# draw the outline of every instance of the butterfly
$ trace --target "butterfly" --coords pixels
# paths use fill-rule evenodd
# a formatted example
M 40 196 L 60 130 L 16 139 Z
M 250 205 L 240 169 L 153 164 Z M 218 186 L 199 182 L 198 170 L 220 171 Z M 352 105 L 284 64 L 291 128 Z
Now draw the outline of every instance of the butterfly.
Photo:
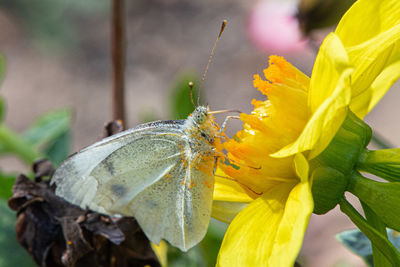
M 157 244 L 164 239 L 174 246 L 186 251 L 201 241 L 206 233 L 210 219 L 213 196 L 214 174 L 218 158 L 223 155 L 221 141 L 228 117 L 220 129 L 212 114 L 228 112 L 228 110 L 210 112 L 209 108 L 199 105 L 200 98 L 198 94 L 196 109 L 184 120 L 157 121 L 144 124 L 104 139 L 84 149 L 65 160 L 52 176 L 52 184 L 56 185 L 55 194 L 76 205 L 109 215 L 134 216 L 148 239 Z M 202 79 L 202 86 L 215 49 L 227 22 L 224 20 L 212 51 Z M 193 83 L 188 83 L 191 90 L 191 99 L 193 105 L 192 91 Z
M 70 202 L 84 208 L 110 215 L 134 216 L 148 238 L 157 245 L 162 238 L 185 252 L 201 241 L 207 230 L 211 214 L 214 179 L 214 172 L 218 157 L 221 153 L 221 131 L 208 107 L 199 106 L 184 120 L 159 121 L 147 123 L 106 138 L 84 149 L 65 160 L 55 172 L 51 182 L 56 184 L 56 194 Z

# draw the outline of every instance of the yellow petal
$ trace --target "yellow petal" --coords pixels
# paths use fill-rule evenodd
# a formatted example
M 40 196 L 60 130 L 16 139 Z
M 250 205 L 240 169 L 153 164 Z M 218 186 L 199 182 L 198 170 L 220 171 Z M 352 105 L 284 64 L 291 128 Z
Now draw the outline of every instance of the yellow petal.
M 327 37 L 322 45 L 318 55 L 311 79 L 311 83 L 309 104 L 313 113 L 300 135 L 295 142 L 286 146 L 270 156 L 275 157 L 286 157 L 303 151 L 312 150 L 308 157 L 310 159 L 318 155 L 330 142 L 346 117 L 347 111 L 351 98 L 351 75 L 353 71 L 345 61 L 344 48 L 336 35 L 332 33 Z M 331 75 L 325 75 L 324 71 L 331 73 Z M 325 93 L 326 90 L 329 94 Z
M 241 210 L 247 206 L 247 204 L 253 200 L 238 183 L 234 181 L 230 178 L 219 168 L 217 168 L 215 179 L 213 199 L 214 199 L 212 209 L 212 217 L 223 222 L 230 223 L 233 219 Z
M 400 75 L 400 60 L 395 60 L 393 64 L 388 65 L 376 78 L 370 86 L 369 90 L 365 90 L 357 96 L 352 99 L 350 106 L 351 110 L 355 113 L 361 118 L 362 118 L 371 111 L 380 100 L 385 94 L 392 85 L 399 79 Z
M 344 72 L 350 68 L 349 59 L 346 51 L 337 35 L 331 32 L 325 39 L 321 46 L 315 62 L 311 77 L 308 101 L 308 106 L 309 104 L 311 114 L 315 112 L 325 100 L 331 96 L 336 87 L 339 80 Z
M 367 112 L 371 111 L 380 100 L 389 88 L 399 79 L 400 75 L 400 60 L 399 60 L 385 68 L 375 80 L 371 86 L 372 96 L 370 101 L 369 104 Z
M 212 206 L 212 212 L 211 216 L 216 219 L 223 222 L 228 223 L 230 223 L 238 213 L 244 209 L 247 205 L 247 203 L 236 202 L 220 201 L 215 201 L 214 199 Z
M 290 193 L 285 207 L 285 211 L 280 223 L 275 240 L 273 244 L 273 248 L 268 266 L 293 266 L 294 262 L 301 247 L 304 236 L 313 208 L 313 200 L 310 185 L 307 181 L 296 185 Z
M 225 235 L 218 257 L 217 266 L 281 266 L 283 265 L 271 265 L 271 259 L 276 240 L 282 241 L 286 238 L 280 235 L 294 234 L 286 232 L 286 226 L 282 224 L 282 218 L 285 217 L 285 223 L 291 221 L 287 217 L 294 211 L 285 208 L 287 198 L 290 192 L 296 184 L 294 183 L 281 183 L 252 202 L 236 216 L 230 225 Z M 290 261 L 295 259 L 299 251 L 289 250 L 285 256 L 288 260 L 288 267 Z M 286 237 L 292 242 L 298 242 L 301 246 L 302 238 L 294 240 L 290 237 Z M 302 213 L 297 210 L 295 214 Z M 303 225 L 301 224 L 301 231 L 303 231 Z M 293 203 L 290 199 L 287 203 Z M 306 211 L 310 208 L 305 206 Z M 292 208 L 292 204 L 290 204 L 290 209 Z M 298 231 L 297 227 L 294 232 Z M 277 231 L 282 228 L 282 231 Z
M 396 0 L 359 0 L 347 11 L 340 21 L 336 29 L 335 33 L 339 35 L 345 47 L 357 45 L 368 40 L 396 25 L 400 23 L 400 1 Z
M 296 173 L 298 177 L 299 177 L 301 182 L 308 182 L 309 165 L 308 162 L 302 153 L 299 153 L 295 155 L 294 161 Z
M 395 81 L 398 77 L 398 73 L 390 70 L 386 72 L 386 68 L 390 68 L 399 61 L 399 57 L 400 47 L 399 43 L 400 37 L 400 24 L 399 24 L 369 40 L 359 45 L 346 48 L 350 58 L 351 63 L 355 66 L 355 70 L 352 76 L 352 103 L 351 108 L 353 112 L 361 118 L 365 116 L 376 103 L 376 100 L 382 97 L 391 86 L 386 86 L 372 89 L 371 86 L 380 74 L 384 72 L 385 79 L 391 80 Z M 358 102 L 365 103 L 365 105 L 362 105 Z M 373 90 L 370 92 L 364 92 L 369 90 Z M 374 100 L 374 103 L 369 103 Z
M 301 181 L 301 182 L 294 187 L 290 193 L 285 206 L 285 212 L 282 218 L 274 244 L 272 253 L 270 259 L 270 266 L 292 266 L 297 254 L 288 254 L 287 251 L 300 251 L 302 242 L 307 226 L 310 217 L 313 210 L 313 202 L 310 183 L 309 180 L 309 167 L 308 162 L 304 156 L 300 153 L 295 156 L 294 160 L 296 172 Z
M 168 246 L 166 242 L 167 241 L 161 240 L 158 246 L 157 244 L 156 244 L 152 242 L 150 243 L 152 248 L 158 259 L 162 267 L 167 267 L 168 265 L 167 255 L 168 247 Z
M 253 200 L 238 183 L 229 178 L 229 176 L 224 173 L 219 167 L 216 172 L 215 180 L 213 197 L 214 201 L 223 201 L 236 202 L 247 203 Z
M 396 0 L 358 0 L 344 15 L 335 31 L 341 39 L 348 52 L 351 64 L 355 65 L 355 71 L 352 78 L 352 100 L 350 108 L 358 117 L 362 118 L 371 110 L 386 92 L 398 77 L 398 63 L 397 65 L 399 51 L 400 25 L 400 1 Z

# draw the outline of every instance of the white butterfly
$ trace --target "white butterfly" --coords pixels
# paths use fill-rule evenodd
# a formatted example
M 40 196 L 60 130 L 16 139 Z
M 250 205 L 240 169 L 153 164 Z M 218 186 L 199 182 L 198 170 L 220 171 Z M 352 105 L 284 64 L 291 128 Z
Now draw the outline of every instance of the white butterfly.
M 160 240 L 164 239 L 182 250 L 186 251 L 201 241 L 207 230 L 211 213 L 215 166 L 218 153 L 219 135 L 219 128 L 207 107 L 198 106 L 192 114 L 185 120 L 160 121 L 144 124 L 104 139 L 84 149 L 67 159 L 56 171 L 51 182 L 56 184 L 56 194 L 70 202 L 79 206 L 110 215 L 120 214 L 126 216 L 134 216 L 148 238 L 153 242 L 158 244 Z

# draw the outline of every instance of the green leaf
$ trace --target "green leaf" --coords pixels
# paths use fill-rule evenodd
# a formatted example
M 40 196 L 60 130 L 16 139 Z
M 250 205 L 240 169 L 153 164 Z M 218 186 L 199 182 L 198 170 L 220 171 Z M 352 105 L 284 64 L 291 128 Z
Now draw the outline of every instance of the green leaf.
M 18 134 L 9 128 L 1 124 L 0 125 L 0 153 L 2 154 L 7 153 L 11 153 L 17 156 L 23 160 L 29 165 L 33 163 L 36 160 L 41 157 L 40 153 L 37 150 L 32 144 L 28 142 Z
M 195 85 L 193 88 L 193 100 L 197 106 L 197 79 L 193 75 L 185 74 L 180 76 L 174 86 L 173 86 L 171 102 L 172 117 L 175 119 L 186 119 L 189 114 L 194 111 L 194 107 L 191 100 L 190 93 L 190 88 L 188 84 L 189 82 L 193 82 Z
M 66 131 L 54 140 L 45 150 L 46 156 L 51 160 L 54 165 L 54 166 L 58 166 L 70 153 L 71 141 L 71 135 L 69 131 Z
M 228 225 L 224 223 L 218 221 L 212 218 L 206 235 L 204 239 L 197 245 L 185 253 L 176 248 L 169 246 L 168 251 L 168 267 L 179 267 L 183 266 L 188 267 L 213 267 L 215 266 L 219 248 Z
M 19 266 L 30 267 L 37 266 L 32 259 L 25 249 L 18 243 L 16 239 L 15 226 L 16 216 L 15 212 L 11 211 L 8 207 L 5 201 L 0 201 L 0 260 L 0 267 Z
M 359 256 L 363 258 L 363 259 L 369 266 L 373 266 L 372 261 L 372 250 L 371 241 L 358 229 L 351 230 L 345 231 L 336 235 L 336 239 L 340 242 L 346 247 L 353 252 Z M 392 229 L 387 229 L 387 234 L 391 243 L 400 251 L 400 234 Z
M 194 247 L 184 253 L 177 248 L 170 246 L 168 248 L 168 267 L 183 267 L 181 266 L 190 267 L 206 267 L 204 260 L 202 257 L 201 249 L 197 246 Z
M 211 221 L 206 235 L 199 245 L 202 251 L 203 257 L 208 267 L 212 267 L 216 265 L 217 258 L 220 246 L 221 246 L 223 238 L 228 226 L 227 224 L 213 219 Z
M 371 151 L 366 150 L 360 158 L 358 163 L 356 167 L 360 171 L 367 172 L 373 174 L 386 180 L 392 182 L 400 182 L 400 148 L 393 149 L 386 149 Z
M 9 128 L 2 125 L 0 125 L 0 154 L 11 153 L 21 158 L 29 165 L 39 158 L 44 156 L 39 153 L 38 149 L 45 153 L 56 164 L 62 161 L 68 154 L 70 143 L 70 138 L 68 132 L 70 128 L 72 117 L 70 109 L 62 109 L 55 111 L 49 112 L 37 118 L 30 128 L 21 135 L 17 134 Z
M 45 147 L 52 143 L 58 138 L 65 133 L 70 129 L 72 117 L 70 109 L 59 109 L 61 110 L 52 111 L 42 115 L 36 119 L 34 123 L 30 127 L 27 131 L 25 131 L 22 135 L 24 139 L 38 147 L 43 149 L 47 149 Z
M 16 174 L 8 174 L 0 173 L 0 198 L 3 199 L 9 199 L 12 195 L 12 188 L 14 184 L 16 178 Z
M 336 239 L 340 242 L 351 251 L 359 256 L 365 261 L 368 266 L 373 266 L 372 252 L 372 248 L 370 240 L 358 229 L 353 229 L 355 230 L 351 230 L 345 231 L 336 235 Z

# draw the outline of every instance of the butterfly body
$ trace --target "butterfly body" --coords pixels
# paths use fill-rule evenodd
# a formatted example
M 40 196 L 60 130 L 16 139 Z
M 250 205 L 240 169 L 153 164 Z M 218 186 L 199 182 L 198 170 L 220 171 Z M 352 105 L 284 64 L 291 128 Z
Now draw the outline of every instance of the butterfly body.
M 74 204 L 109 215 L 119 214 L 126 216 L 134 216 L 149 239 L 157 244 L 162 238 L 185 251 L 197 244 L 205 236 L 211 213 L 215 165 L 220 143 L 219 136 L 219 128 L 210 114 L 207 107 L 200 106 L 185 120 L 161 121 L 144 124 L 105 139 L 86 148 L 67 159 L 56 171 L 51 181 L 56 184 L 56 194 Z

